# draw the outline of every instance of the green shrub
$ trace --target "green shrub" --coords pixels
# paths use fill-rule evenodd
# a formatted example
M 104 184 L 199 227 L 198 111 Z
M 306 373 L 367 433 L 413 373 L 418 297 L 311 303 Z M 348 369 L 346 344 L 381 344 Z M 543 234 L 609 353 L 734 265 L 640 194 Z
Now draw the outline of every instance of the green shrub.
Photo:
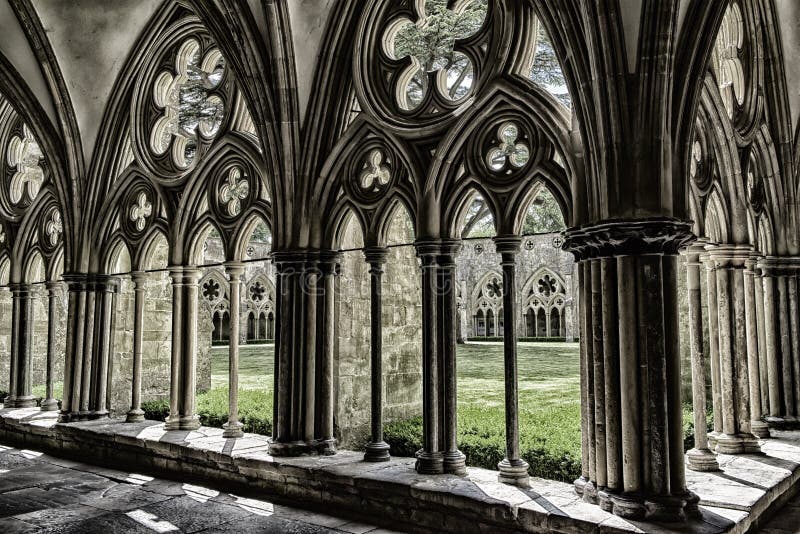
M 245 432 L 266 435 L 272 435 L 272 393 L 255 390 L 239 390 L 239 418 Z M 197 409 L 201 424 L 209 427 L 222 428 L 228 419 L 228 388 L 215 388 L 197 395 Z M 169 402 L 165 400 L 142 402 L 142 407 L 146 419 L 164 421 L 169 414 Z

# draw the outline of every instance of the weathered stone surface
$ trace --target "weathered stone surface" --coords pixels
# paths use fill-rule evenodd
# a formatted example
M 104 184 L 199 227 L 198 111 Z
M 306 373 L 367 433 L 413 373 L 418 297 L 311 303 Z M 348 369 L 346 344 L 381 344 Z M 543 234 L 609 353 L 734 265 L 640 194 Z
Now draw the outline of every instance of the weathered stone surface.
M 333 507 L 343 512 L 380 518 L 390 526 L 402 526 L 396 519 L 441 532 L 644 532 L 669 532 L 671 527 L 623 520 L 581 500 L 571 485 L 532 477 L 530 488 L 522 489 L 497 483 L 497 472 L 470 467 L 467 477 L 418 475 L 413 469 L 413 459 L 395 459 L 383 464 L 363 463 L 360 454 L 346 451 L 332 456 L 277 458 L 270 456 L 262 436 L 247 435 L 241 440 L 222 440 L 219 429 L 202 428 L 191 432 L 163 432 L 163 423 L 124 424 L 118 420 L 55 424 L 52 414 L 43 415 L 36 409 L 0 410 L 0 441 L 27 443 L 33 440 L 56 452 L 121 467 L 130 457 L 140 471 L 156 471 L 201 478 L 252 490 L 257 487 L 268 494 L 313 506 Z M 6 515 L 27 514 L 44 508 L 45 497 L 65 505 L 76 505 L 76 494 L 89 498 L 80 503 L 108 511 L 126 512 L 141 509 L 159 517 L 173 517 L 191 532 L 197 523 L 190 519 L 200 501 L 212 501 L 236 508 L 236 515 L 252 506 L 213 490 L 184 485 L 181 492 L 163 482 L 152 482 L 148 477 L 118 469 L 82 467 L 78 463 L 33 465 L 50 459 L 32 454 L 4 462 L 17 467 L 24 476 L 5 474 L 1 479 L 24 493 L 29 504 L 19 505 L 0 499 L 0 516 L 5 505 Z M 776 437 L 765 442 L 762 455 L 720 456 L 721 473 L 687 472 L 688 488 L 700 496 L 703 517 L 681 527 L 685 532 L 744 532 L 775 503 L 796 490 L 800 480 L 800 432 L 778 431 Z M 120 527 L 124 521 L 100 516 L 79 519 L 84 527 L 100 524 Z M 225 531 L 229 522 L 214 523 L 222 517 L 215 512 L 208 515 L 207 525 Z M 76 469 L 85 471 L 66 484 L 50 481 Z M 33 422 L 52 421 L 49 425 L 37 427 L 44 435 L 32 434 Z M 29 523 L 22 521 L 9 523 L 8 529 L 26 528 Z M 362 530 L 356 522 L 352 529 Z

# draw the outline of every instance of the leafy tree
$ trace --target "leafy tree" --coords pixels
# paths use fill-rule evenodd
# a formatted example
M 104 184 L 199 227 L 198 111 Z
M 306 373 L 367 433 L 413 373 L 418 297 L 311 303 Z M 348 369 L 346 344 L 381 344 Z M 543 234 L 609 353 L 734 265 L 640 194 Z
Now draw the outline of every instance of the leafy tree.
M 564 105 L 569 108 L 571 107 L 571 99 L 567 87 L 565 78 L 551 41 L 550 37 L 541 21 L 538 25 L 537 44 L 533 63 L 529 77 L 530 79 L 550 92 Z
M 264 243 L 271 244 L 271 233 L 267 225 L 263 222 L 259 222 L 259 223 L 254 230 L 251 237 L 251 241 L 257 243 Z
M 559 232 L 566 228 L 560 206 L 550 191 L 545 188 L 535 198 L 528 210 L 523 227 L 523 234 L 548 233 Z
M 491 237 L 496 234 L 493 217 L 489 208 L 486 204 L 482 197 L 476 197 L 473 201 L 468 209 L 464 219 L 464 226 L 461 233 L 462 238 L 470 238 Z

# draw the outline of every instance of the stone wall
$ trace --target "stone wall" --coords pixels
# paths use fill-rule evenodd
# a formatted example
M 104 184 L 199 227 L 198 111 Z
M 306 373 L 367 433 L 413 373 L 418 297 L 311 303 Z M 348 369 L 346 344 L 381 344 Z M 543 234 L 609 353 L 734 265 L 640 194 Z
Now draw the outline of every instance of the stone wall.
M 49 316 L 48 312 L 49 306 L 48 292 L 44 284 L 34 284 L 33 289 L 33 306 L 34 320 L 32 356 L 32 387 L 46 384 L 47 351 L 49 340 Z M 54 316 L 57 320 L 56 329 L 56 349 L 54 357 L 54 382 L 63 382 L 66 344 L 66 312 L 67 298 L 66 287 L 62 285 L 56 300 L 56 311 Z
M 10 291 L 6 288 L 0 288 L 0 392 L 8 392 L 10 375 L 10 355 L 11 333 L 12 300 Z
M 566 287 L 566 300 L 565 315 L 567 340 L 577 340 L 579 336 L 579 326 L 576 321 L 578 296 L 577 291 L 577 276 L 573 256 L 556 247 L 558 234 L 540 234 L 523 238 L 522 246 L 516 262 L 516 287 L 518 298 L 518 335 L 523 338 L 526 334 L 525 311 L 520 305 L 525 297 L 523 292 L 534 274 L 538 273 L 543 268 L 549 269 L 562 279 Z M 492 272 L 501 275 L 500 254 L 496 253 L 493 241 L 489 238 L 465 240 L 456 261 L 457 265 L 457 279 L 460 286 L 461 296 L 459 300 L 460 322 L 460 339 L 466 339 L 473 336 L 473 325 L 472 320 L 476 303 L 474 297 L 476 287 L 483 281 L 486 274 Z
M 413 246 L 390 247 L 383 282 L 382 319 L 384 420 L 389 421 L 403 419 L 421 414 L 421 299 L 420 270 Z M 370 415 L 370 279 L 363 253 L 359 250 L 343 253 L 337 303 L 337 340 L 335 369 L 336 401 L 335 423 L 340 444 L 344 448 L 357 446 L 368 439 Z M 396 217 L 389 232 L 389 242 L 404 243 L 413 242 L 413 234 L 406 219 Z M 351 224 L 346 231 L 341 248 L 350 249 L 363 247 L 361 235 L 355 224 Z

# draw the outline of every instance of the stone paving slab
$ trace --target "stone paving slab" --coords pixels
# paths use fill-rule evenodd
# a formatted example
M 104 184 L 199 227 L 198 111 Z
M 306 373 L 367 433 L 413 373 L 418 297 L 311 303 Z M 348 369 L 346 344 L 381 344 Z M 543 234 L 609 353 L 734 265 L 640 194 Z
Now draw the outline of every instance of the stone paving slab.
M 141 474 L 94 466 L 78 462 L 65 462 L 47 454 L 0 445 L 0 482 L 4 482 L 4 489 L 0 490 L 0 534 L 25 534 L 160 533 L 187 533 L 350 534 L 400 534 L 396 532 L 379 531 L 376 526 L 313 512 L 308 512 L 266 501 L 223 492 L 202 486 L 160 479 Z
M 280 458 L 269 455 L 269 438 L 250 434 L 237 440 L 222 438 L 222 430 L 202 427 L 196 431 L 165 431 L 163 423 L 149 421 L 131 424 L 111 419 L 57 425 L 56 414 L 27 409 L 0 411 L 0 440 L 35 444 L 59 454 L 116 467 L 112 470 L 55 460 L 48 469 L 78 469 L 120 483 L 97 497 L 90 476 L 74 487 L 93 498 L 82 504 L 116 513 L 140 510 L 157 517 L 188 518 L 182 528 L 194 532 L 193 512 L 204 498 L 223 506 L 243 506 L 236 501 L 146 480 L 118 468 L 135 464 L 138 470 L 204 479 L 270 495 L 282 502 L 301 502 L 306 506 L 356 517 L 376 518 L 390 528 L 405 524 L 420 531 L 449 532 L 672 532 L 677 525 L 656 525 L 623 520 L 581 500 L 572 485 L 533 477 L 530 488 L 522 489 L 498 483 L 496 472 L 470 467 L 467 477 L 418 475 L 413 469 L 414 459 L 400 458 L 384 463 L 365 463 L 360 452 L 342 451 L 335 455 Z M 800 432 L 782 431 L 762 443 L 763 454 L 718 455 L 722 471 L 710 473 L 687 472 L 687 486 L 701 497 L 703 517 L 680 527 L 680 531 L 701 533 L 746 532 L 783 496 L 797 490 L 800 480 Z M 89 526 L 127 523 L 124 519 L 96 515 L 85 519 Z M 336 519 L 325 528 L 353 524 L 343 531 L 359 534 L 362 528 L 358 521 Z M 223 513 L 206 525 L 221 532 L 233 531 L 221 520 Z M 43 476 L 19 484 L 44 492 L 37 482 Z M 21 528 L 25 526 L 11 521 L 8 528 Z M 28 521 L 15 513 L 15 519 L 27 525 Z M 32 501 L 40 502 L 43 496 L 34 493 Z M 275 504 L 269 514 L 280 515 Z M 12 476 L 6 486 L 19 479 Z M 0 474 L 0 492 L 4 480 Z

